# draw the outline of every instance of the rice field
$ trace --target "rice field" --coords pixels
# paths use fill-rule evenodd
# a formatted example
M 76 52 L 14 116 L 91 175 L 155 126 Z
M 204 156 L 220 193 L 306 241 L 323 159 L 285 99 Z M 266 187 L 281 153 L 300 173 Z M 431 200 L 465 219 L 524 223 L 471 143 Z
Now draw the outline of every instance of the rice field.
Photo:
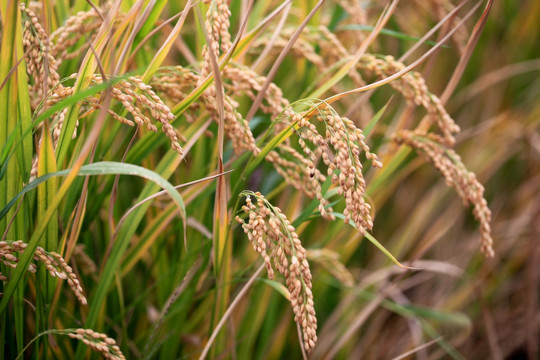
M 537 50 L 540 3 L 532 0 L 513 2 L 432 0 L 428 1 L 308 0 L 183 0 L 43 0 L 39 1 L 1 0 L 0 13 L 0 359 L 535 359 L 539 357 L 540 203 L 540 61 Z

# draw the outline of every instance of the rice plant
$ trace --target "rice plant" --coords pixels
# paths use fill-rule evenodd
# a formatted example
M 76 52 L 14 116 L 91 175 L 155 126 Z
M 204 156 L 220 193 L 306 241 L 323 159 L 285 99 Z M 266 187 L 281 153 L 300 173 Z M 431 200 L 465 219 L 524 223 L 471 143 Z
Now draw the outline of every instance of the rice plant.
M 537 357 L 539 353 L 538 290 L 540 165 L 538 83 L 530 77 L 540 69 L 533 45 L 537 32 L 527 30 L 537 22 L 540 8 L 534 0 L 493 6 L 493 1 L 426 1 L 286 0 L 282 2 L 245 0 L 161 1 L 128 0 L 86 1 L 6 1 L 1 1 L 0 133 L 0 359 L 161 359 L 194 358 L 270 359 L 285 358 L 439 359 Z

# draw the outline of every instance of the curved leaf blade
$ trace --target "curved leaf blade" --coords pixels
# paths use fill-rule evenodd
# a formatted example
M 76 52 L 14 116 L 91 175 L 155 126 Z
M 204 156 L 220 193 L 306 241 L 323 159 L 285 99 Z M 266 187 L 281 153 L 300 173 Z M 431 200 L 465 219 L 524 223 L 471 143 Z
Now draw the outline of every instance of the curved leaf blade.
M 78 174 L 79 176 L 98 175 L 132 175 L 141 177 L 150 180 L 163 188 L 170 195 L 173 200 L 178 205 L 183 222 L 186 223 L 186 213 L 184 201 L 181 196 L 172 185 L 165 179 L 154 171 L 136 165 L 117 162 L 98 162 L 82 166 Z M 16 289 L 33 256 L 33 254 L 37 246 L 37 239 L 32 239 L 31 243 L 21 257 L 17 266 L 12 272 L 11 281 L 8 282 L 0 303 L 0 314 L 6 310 L 9 301 Z M 0 219 L 4 217 L 16 201 L 19 198 L 25 193 L 35 188 L 42 183 L 53 177 L 64 176 L 68 175 L 72 169 L 67 169 L 43 176 L 34 180 L 13 198 L 0 213 Z

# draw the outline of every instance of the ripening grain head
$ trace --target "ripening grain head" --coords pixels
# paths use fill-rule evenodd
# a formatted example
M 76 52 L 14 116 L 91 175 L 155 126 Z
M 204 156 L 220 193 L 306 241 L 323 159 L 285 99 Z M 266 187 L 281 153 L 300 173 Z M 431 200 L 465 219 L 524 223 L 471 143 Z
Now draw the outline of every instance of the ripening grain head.
M 430 134 L 406 131 L 402 131 L 394 138 L 397 142 L 407 145 L 414 149 L 437 169 L 443 176 L 447 184 L 455 189 L 465 205 L 473 204 L 473 213 L 475 217 L 480 224 L 481 240 L 481 250 L 488 257 L 494 257 L 493 242 L 491 235 L 491 212 L 484 197 L 484 188 L 473 173 L 467 170 L 460 157 L 457 153 L 438 142 L 439 138 L 430 136 Z
M 58 253 L 45 251 L 43 248 L 38 246 L 33 256 L 34 260 L 44 265 L 46 269 L 51 276 L 60 278 L 67 281 L 69 286 L 72 290 L 77 298 L 83 305 L 87 305 L 87 300 L 83 294 L 83 290 L 79 281 L 73 270 Z M 15 268 L 19 259 L 12 254 L 17 253 L 22 254 L 28 245 L 22 241 L 18 240 L 13 242 L 0 241 L 0 260 L 3 264 L 12 268 Z M 36 264 L 30 264 L 28 271 L 32 272 L 36 271 Z M 0 273 L 0 280 L 8 280 L 5 276 Z
M 96 332 L 90 329 L 80 329 L 82 328 L 71 331 L 68 331 L 67 334 L 70 337 L 78 340 L 82 342 L 95 351 L 100 352 L 102 356 L 106 359 L 115 360 L 124 360 L 126 359 L 120 349 L 117 345 L 115 340 L 111 338 L 104 334 Z
M 241 194 L 246 196 L 246 203 L 242 208 L 243 212 L 248 216 L 247 222 L 237 215 L 236 220 L 241 223 L 243 228 L 254 248 L 263 258 L 270 278 L 274 278 L 274 268 L 285 277 L 290 296 L 290 300 L 295 316 L 295 320 L 302 328 L 304 347 L 308 352 L 313 349 L 317 340 L 316 332 L 317 328 L 317 321 L 314 306 L 311 281 L 312 277 L 305 250 L 294 228 L 279 208 L 271 205 L 262 194 L 245 191 Z M 253 195 L 255 202 L 251 201 Z

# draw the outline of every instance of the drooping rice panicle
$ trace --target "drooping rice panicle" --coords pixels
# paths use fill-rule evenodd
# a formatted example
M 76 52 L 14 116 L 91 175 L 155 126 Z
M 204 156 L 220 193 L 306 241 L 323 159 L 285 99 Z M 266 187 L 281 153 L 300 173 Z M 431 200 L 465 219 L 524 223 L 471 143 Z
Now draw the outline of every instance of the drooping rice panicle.
M 488 257 L 494 257 L 493 242 L 491 235 L 491 212 L 484 197 L 484 187 L 477 179 L 475 174 L 467 170 L 460 157 L 455 151 L 446 147 L 438 141 L 439 137 L 434 137 L 429 134 L 406 131 L 401 131 L 394 139 L 399 143 L 405 144 L 414 149 L 437 169 L 443 176 L 447 184 L 455 189 L 465 205 L 473 204 L 473 215 L 480 224 L 481 242 L 481 251 Z
M 301 326 L 305 350 L 309 352 L 314 348 L 317 340 L 317 320 L 314 307 L 312 288 L 312 276 L 306 255 L 306 251 L 296 233 L 295 229 L 279 208 L 270 204 L 262 194 L 245 191 L 240 194 L 246 197 L 246 204 L 241 208 L 248 217 L 247 222 L 238 216 L 236 218 L 243 228 L 254 248 L 264 260 L 270 280 L 274 278 L 274 268 L 285 277 L 286 284 L 289 291 L 290 300 L 295 316 L 295 321 Z M 254 203 L 250 197 L 256 198 Z
M 80 282 L 70 266 L 66 264 L 63 258 L 58 253 L 45 251 L 43 248 L 38 246 L 32 258 L 43 265 L 51 276 L 60 278 L 67 281 L 69 286 L 72 290 L 77 298 L 83 305 L 87 304 Z M 3 264 L 12 268 L 15 268 L 18 262 L 18 258 L 14 254 L 16 253 L 21 254 L 25 251 L 27 244 L 20 240 L 11 242 L 0 241 L 0 260 Z M 36 271 L 36 264 L 30 264 L 28 271 L 32 272 Z M 5 276 L 0 273 L 0 279 L 5 281 L 8 280 Z

